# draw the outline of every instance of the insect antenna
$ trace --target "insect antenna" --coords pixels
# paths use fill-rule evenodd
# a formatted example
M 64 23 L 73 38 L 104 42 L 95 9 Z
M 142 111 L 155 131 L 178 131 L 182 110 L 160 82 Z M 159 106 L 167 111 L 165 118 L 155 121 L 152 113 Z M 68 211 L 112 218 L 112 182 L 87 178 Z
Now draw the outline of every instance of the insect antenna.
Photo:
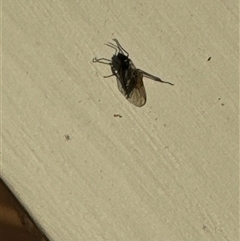
M 110 47 L 114 49 L 115 49 L 115 55 L 117 55 L 117 53 L 119 50 L 119 48 L 113 44 L 109 42 L 106 44 L 105 45 Z
M 118 51 L 122 54 L 127 56 L 128 58 L 129 54 L 120 44 L 117 39 L 114 39 L 112 40 L 116 42 L 116 45 L 112 44 L 114 43 L 109 42 L 106 44 L 104 45 L 106 45 L 114 49 L 115 49 L 115 54 L 116 56 Z
M 171 85 L 175 85 L 173 83 L 164 81 L 162 80 L 158 77 L 152 75 L 142 70 L 138 69 L 136 69 L 140 72 L 138 73 L 142 73 L 144 77 L 151 79 L 155 81 L 162 82 L 160 83 L 165 83 Z
M 115 41 L 120 52 L 123 54 L 125 53 L 127 56 L 128 58 L 129 54 L 120 44 L 118 40 L 114 38 L 113 41 Z

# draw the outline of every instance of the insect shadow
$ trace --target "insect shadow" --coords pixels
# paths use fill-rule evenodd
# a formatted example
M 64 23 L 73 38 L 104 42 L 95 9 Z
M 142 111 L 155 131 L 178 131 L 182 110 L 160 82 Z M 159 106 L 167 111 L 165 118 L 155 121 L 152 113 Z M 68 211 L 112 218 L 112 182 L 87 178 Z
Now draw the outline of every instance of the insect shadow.
M 137 69 L 129 57 L 129 53 L 122 47 L 117 39 L 112 40 L 117 44 L 109 43 L 105 44 L 114 49 L 115 49 L 115 53 L 110 60 L 105 58 L 93 58 L 92 62 L 110 65 L 112 74 L 104 77 L 107 78 L 112 76 L 116 76 L 118 88 L 119 90 L 125 97 L 130 103 L 138 107 L 142 107 L 146 102 L 147 99 L 146 92 L 143 82 L 143 77 L 145 77 L 159 82 L 168 84 L 173 85 L 172 83 L 163 81 L 159 78 L 148 73 L 140 69 Z

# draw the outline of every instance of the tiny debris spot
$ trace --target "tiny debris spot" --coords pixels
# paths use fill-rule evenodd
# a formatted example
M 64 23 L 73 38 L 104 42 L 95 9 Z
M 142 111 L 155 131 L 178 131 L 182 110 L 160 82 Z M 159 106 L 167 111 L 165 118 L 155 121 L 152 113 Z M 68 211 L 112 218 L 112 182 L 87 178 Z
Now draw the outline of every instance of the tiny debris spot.
M 122 115 L 118 114 L 115 114 L 112 116 L 122 118 Z
M 207 229 L 207 228 L 204 224 L 202 228 L 202 229 L 206 231 Z
M 71 139 L 70 135 L 66 134 L 63 136 L 65 137 L 65 141 L 67 141 L 71 140 Z
M 210 57 L 206 60 L 209 61 L 210 61 L 212 57 Z
M 223 106 L 226 104 L 222 103 L 220 104 Z M 221 99 L 219 96 L 218 100 L 220 101 Z

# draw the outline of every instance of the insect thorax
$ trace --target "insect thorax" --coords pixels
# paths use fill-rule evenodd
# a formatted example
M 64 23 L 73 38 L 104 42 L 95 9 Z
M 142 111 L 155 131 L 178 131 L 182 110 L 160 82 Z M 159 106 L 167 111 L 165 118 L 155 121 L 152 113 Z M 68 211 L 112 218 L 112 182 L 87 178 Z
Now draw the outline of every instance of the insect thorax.
M 124 69 L 127 70 L 129 66 L 130 59 L 126 56 L 120 53 L 117 53 L 119 54 L 113 56 L 112 59 L 112 69 L 115 71 L 119 72 L 120 69 Z

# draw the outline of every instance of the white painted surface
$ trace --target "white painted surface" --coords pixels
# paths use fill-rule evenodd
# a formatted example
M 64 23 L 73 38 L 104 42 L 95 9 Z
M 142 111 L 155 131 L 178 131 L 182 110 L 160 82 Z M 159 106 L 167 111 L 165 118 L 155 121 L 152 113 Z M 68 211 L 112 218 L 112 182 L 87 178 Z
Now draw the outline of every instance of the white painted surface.
M 238 1 L 155 1 L 75 1 L 22 1 L 3 1 L 3 72 L 2 76 L 3 112 L 3 155 L 2 176 L 51 239 L 56 241 L 95 240 L 115 240 L 214 241 L 238 241 L 238 64 Z M 94 56 L 111 58 L 114 51 L 103 44 L 116 37 L 130 55 L 136 66 L 165 80 L 175 82 L 175 87 L 144 79 L 148 99 L 147 103 L 142 109 L 130 105 L 119 92 L 114 78 L 105 79 L 101 76 L 110 74 L 110 67 L 90 62 Z M 113 114 L 120 114 L 123 118 L 115 118 Z M 67 142 L 64 135 L 69 135 L 71 139 Z

